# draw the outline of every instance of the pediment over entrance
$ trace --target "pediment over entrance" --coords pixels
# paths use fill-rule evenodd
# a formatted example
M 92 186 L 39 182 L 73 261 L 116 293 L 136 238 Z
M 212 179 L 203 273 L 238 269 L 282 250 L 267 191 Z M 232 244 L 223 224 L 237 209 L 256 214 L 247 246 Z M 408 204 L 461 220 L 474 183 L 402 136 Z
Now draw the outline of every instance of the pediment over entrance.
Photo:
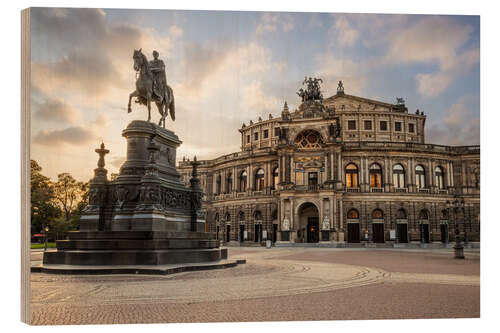
M 323 101 L 323 105 L 331 109 L 334 108 L 336 112 L 361 110 L 362 111 L 370 111 L 374 110 L 381 111 L 390 111 L 396 106 L 392 104 L 364 98 L 351 95 L 341 94 L 343 95 L 335 95 L 328 98 Z

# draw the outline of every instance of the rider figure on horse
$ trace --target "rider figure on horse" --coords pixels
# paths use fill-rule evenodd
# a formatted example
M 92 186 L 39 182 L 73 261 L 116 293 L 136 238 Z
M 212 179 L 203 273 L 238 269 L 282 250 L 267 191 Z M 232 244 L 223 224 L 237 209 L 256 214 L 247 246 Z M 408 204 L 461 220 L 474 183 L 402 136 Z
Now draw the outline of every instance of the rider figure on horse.
M 152 73 L 153 79 L 153 91 L 156 96 L 160 99 L 160 101 L 164 99 L 167 100 L 167 95 L 166 97 L 167 89 L 166 90 L 167 84 L 165 66 L 163 60 L 159 59 L 158 60 L 159 54 L 155 49 L 153 52 L 153 57 L 154 59 L 149 62 L 149 66 Z

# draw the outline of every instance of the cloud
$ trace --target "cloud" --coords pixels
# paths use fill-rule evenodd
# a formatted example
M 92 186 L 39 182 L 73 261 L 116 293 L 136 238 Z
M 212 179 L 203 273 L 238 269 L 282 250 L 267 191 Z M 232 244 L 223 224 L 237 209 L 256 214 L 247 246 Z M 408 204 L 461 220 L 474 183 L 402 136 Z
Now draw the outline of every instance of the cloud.
M 335 23 L 329 30 L 329 34 L 335 36 L 338 42 L 342 46 L 353 46 L 358 39 L 359 35 L 359 31 L 353 28 L 348 20 L 347 16 L 336 16 Z
M 417 91 L 422 95 L 428 97 L 436 97 L 446 90 L 449 85 L 462 73 L 470 69 L 479 62 L 479 49 L 473 49 L 466 52 L 450 61 L 437 72 L 426 74 L 417 74 L 415 78 L 417 82 Z
M 405 63 L 434 63 L 438 64 L 438 70 L 430 73 L 422 73 L 416 74 L 417 90 L 423 97 L 435 97 L 444 92 L 453 81 L 463 73 L 469 70 L 479 63 L 479 47 L 464 48 L 464 45 L 468 42 L 473 31 L 472 26 L 462 24 L 450 18 L 441 16 L 426 16 L 413 25 L 400 31 L 394 32 L 390 35 L 389 51 L 387 56 L 390 60 Z
M 127 23 L 110 23 L 103 11 L 96 9 L 61 9 L 37 8 L 33 15 L 34 39 L 43 40 L 47 49 L 55 50 L 51 56 L 56 58 L 49 61 L 32 61 L 32 85 L 47 94 L 85 95 L 90 104 L 102 101 L 110 90 L 114 88 L 123 89 L 131 89 L 133 80 L 132 59 L 133 48 L 142 48 L 144 53 L 148 55 L 156 48 L 164 58 L 172 51 L 174 41 L 183 35 L 183 30 L 174 24 L 167 29 L 167 35 L 161 35 L 154 29 L 141 27 Z M 35 54 L 35 59 L 43 58 L 44 54 Z M 130 67 L 129 71 L 122 70 Z
M 242 97 L 241 101 L 242 107 L 244 107 L 255 110 L 259 110 L 261 114 L 263 114 L 279 110 L 280 105 L 284 102 L 274 96 L 266 94 L 263 88 L 261 81 L 255 80 L 249 84 L 244 87 L 242 91 Z
M 33 107 L 34 111 L 33 114 L 35 118 L 46 121 L 64 123 L 73 123 L 79 119 L 80 115 L 78 111 L 73 107 L 60 99 L 47 97 L 42 103 L 34 103 Z
M 323 91 L 328 92 L 336 91 L 337 84 L 339 80 L 343 81 L 346 91 L 346 93 L 354 95 L 361 95 L 367 81 L 367 74 L 362 72 L 366 68 L 366 63 L 359 61 L 354 61 L 350 59 L 340 57 L 332 52 L 328 52 L 317 56 L 316 55 L 315 61 L 317 68 L 316 72 L 324 81 L 322 89 Z
M 432 124 L 428 130 L 427 136 L 430 142 L 452 145 L 463 145 L 480 144 L 480 118 L 474 114 L 473 110 L 480 104 L 477 96 L 466 96 L 461 98 L 455 103 L 445 110 L 445 116 L 442 122 Z
M 54 131 L 41 130 L 34 136 L 32 140 L 34 144 L 56 147 L 59 147 L 65 144 L 77 146 L 86 144 L 95 139 L 95 134 L 90 130 L 86 129 L 82 127 L 71 127 L 61 130 L 52 130 Z
M 261 15 L 259 22 L 256 29 L 256 34 L 261 35 L 265 33 L 282 31 L 286 33 L 294 29 L 295 24 L 292 15 L 287 13 L 272 13 L 266 12 Z

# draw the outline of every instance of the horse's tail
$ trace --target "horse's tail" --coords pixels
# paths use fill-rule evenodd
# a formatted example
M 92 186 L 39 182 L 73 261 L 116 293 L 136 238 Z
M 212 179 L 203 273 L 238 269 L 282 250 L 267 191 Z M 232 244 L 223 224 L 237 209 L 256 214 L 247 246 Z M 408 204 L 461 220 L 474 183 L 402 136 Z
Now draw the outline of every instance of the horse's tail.
M 169 101 L 167 106 L 169 110 L 170 114 L 172 120 L 175 121 L 175 107 L 174 96 L 172 88 L 169 86 L 168 85 L 169 95 Z M 167 111 L 166 109 L 165 112 Z

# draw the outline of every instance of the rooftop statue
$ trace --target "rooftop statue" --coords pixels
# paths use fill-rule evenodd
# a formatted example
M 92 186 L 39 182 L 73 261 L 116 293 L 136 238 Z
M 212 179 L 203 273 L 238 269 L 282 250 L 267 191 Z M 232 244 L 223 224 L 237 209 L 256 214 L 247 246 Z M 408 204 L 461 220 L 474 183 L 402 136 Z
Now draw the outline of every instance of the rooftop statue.
M 136 90 L 129 95 L 128 110 L 129 114 L 132 111 L 131 104 L 132 97 L 136 97 L 135 102 L 147 106 L 148 110 L 148 121 L 151 121 L 151 101 L 154 101 L 161 116 L 158 125 L 165 127 L 165 120 L 169 111 L 173 122 L 175 119 L 175 108 L 173 91 L 171 87 L 167 85 L 164 60 L 159 59 L 159 53 L 153 50 L 153 60 L 149 62 L 146 57 L 142 52 L 142 49 L 134 50 L 133 56 L 134 64 L 133 68 L 136 72 Z
M 302 98 L 302 102 L 311 101 L 322 101 L 323 97 L 320 87 L 320 83 L 323 83 L 322 79 L 318 78 L 305 77 L 305 78 L 302 84 L 306 86 L 306 89 L 300 88 L 297 94 Z
M 344 86 L 342 81 L 341 80 L 338 82 L 337 93 L 343 94 L 344 92 Z

